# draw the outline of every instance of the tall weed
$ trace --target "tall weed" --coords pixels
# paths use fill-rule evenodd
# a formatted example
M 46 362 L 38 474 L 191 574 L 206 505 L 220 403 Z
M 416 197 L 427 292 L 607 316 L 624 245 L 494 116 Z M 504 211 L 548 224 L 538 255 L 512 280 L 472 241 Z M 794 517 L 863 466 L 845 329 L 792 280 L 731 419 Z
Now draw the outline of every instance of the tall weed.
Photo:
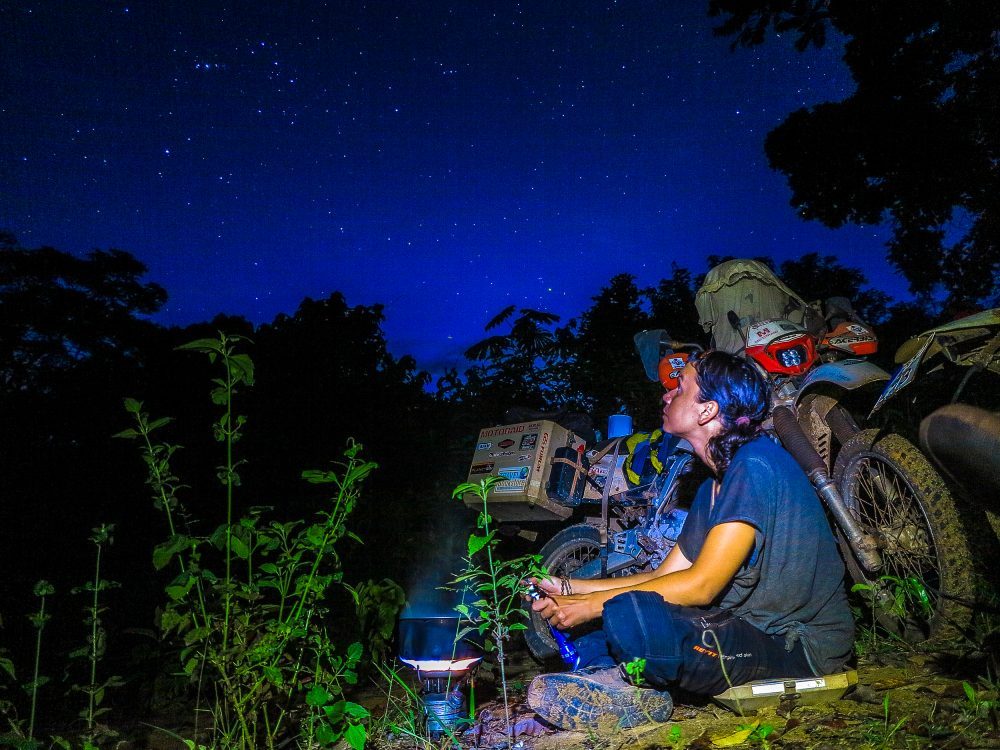
M 252 508 L 238 514 L 239 467 L 246 461 L 235 450 L 247 420 L 235 409 L 237 394 L 254 384 L 252 359 L 238 350 L 245 339 L 222 334 L 216 339 L 199 339 L 179 348 L 204 354 L 221 372 L 212 380 L 211 399 L 219 411 L 213 426 L 214 437 L 222 446 L 222 460 L 216 471 L 222 490 L 226 521 L 206 536 L 194 534 L 180 496 L 187 489 L 174 474 L 170 461 L 178 447 L 159 438 L 160 431 L 171 422 L 168 418 L 151 419 L 139 401 L 126 398 L 125 407 L 135 424 L 117 436 L 137 441 L 148 471 L 154 506 L 164 513 L 168 538 L 153 549 L 154 568 L 175 571 L 165 590 L 168 597 L 159 622 L 162 637 L 177 647 L 182 668 L 196 691 L 196 717 L 206 710 L 213 720 L 206 735 L 210 748 L 273 749 L 291 739 L 306 747 L 329 746 L 343 739 L 358 750 L 366 743 L 368 710 L 344 698 L 345 687 L 355 682 L 362 649 L 359 643 L 341 645 L 326 624 L 330 588 L 344 583 L 336 545 L 346 537 L 357 539 L 345 525 L 358 500 L 362 483 L 377 465 L 361 458 L 362 446 L 352 441 L 331 469 L 303 471 L 305 481 L 330 487 L 331 497 L 312 520 L 268 521 L 266 508 Z M 196 738 L 185 742 L 201 745 L 202 739 L 196 725 Z
M 545 575 L 540 555 L 530 555 L 504 560 L 494 551 L 498 541 L 488 507 L 488 494 L 502 477 L 492 476 L 483 479 L 479 484 L 465 482 L 454 489 L 452 497 L 460 499 L 470 492 L 481 500 L 482 508 L 477 517 L 477 530 L 468 539 L 464 570 L 453 579 L 452 585 L 463 591 L 471 591 L 475 599 L 470 603 L 461 603 L 455 607 L 465 624 L 456 632 L 456 641 L 474 632 L 485 638 L 486 651 L 495 655 L 500 681 L 503 701 L 507 744 L 511 747 L 511 721 L 505 660 L 505 646 L 512 633 L 526 629 L 527 613 L 522 605 L 525 578 Z

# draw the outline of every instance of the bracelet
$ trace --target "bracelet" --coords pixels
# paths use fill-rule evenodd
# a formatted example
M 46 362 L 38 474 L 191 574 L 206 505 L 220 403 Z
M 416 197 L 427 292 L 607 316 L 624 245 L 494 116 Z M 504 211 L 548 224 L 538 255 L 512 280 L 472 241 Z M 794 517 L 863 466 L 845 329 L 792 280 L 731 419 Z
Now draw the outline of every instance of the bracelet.
M 573 593 L 572 586 L 569 578 L 565 576 L 560 576 L 560 593 L 563 595 L 572 595 Z

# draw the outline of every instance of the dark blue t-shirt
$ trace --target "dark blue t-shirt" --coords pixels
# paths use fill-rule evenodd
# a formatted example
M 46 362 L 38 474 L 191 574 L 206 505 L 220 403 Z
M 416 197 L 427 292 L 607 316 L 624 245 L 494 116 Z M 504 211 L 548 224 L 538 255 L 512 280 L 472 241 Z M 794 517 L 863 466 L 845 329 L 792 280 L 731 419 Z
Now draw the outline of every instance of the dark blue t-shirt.
M 848 607 L 843 583 L 844 567 L 819 500 L 803 471 L 783 448 L 765 436 L 742 446 L 736 453 L 712 502 L 712 479 L 705 482 L 699 489 L 678 541 L 685 558 L 695 561 L 712 526 L 740 520 L 756 529 L 756 539 L 752 552 L 714 603 L 767 633 L 801 640 L 811 667 L 817 675 L 840 671 L 853 650 L 853 619 Z

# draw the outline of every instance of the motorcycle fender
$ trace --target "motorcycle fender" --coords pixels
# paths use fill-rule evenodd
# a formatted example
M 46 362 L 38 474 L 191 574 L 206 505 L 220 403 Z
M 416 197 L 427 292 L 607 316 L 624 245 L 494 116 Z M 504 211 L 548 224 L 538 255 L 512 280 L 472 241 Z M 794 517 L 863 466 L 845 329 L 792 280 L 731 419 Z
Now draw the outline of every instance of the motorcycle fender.
M 809 372 L 801 382 L 796 400 L 796 404 L 811 390 L 820 384 L 833 385 L 844 390 L 854 390 L 873 383 L 888 380 L 890 376 L 885 370 L 866 360 L 858 359 L 847 359 L 836 362 L 822 364 Z

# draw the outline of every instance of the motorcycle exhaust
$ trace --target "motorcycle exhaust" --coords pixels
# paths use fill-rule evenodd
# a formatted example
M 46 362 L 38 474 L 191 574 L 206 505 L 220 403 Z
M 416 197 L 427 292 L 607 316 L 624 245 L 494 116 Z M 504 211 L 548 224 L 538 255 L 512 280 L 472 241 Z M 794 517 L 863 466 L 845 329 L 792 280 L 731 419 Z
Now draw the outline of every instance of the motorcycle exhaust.
M 863 532 L 860 526 L 848 509 L 836 485 L 827 472 L 825 463 L 816 451 L 801 428 L 792 410 L 784 406 L 774 408 L 772 415 L 774 427 L 782 443 L 804 470 L 816 491 L 834 517 L 849 546 L 860 564 L 870 572 L 880 569 L 883 565 L 875 537 Z

